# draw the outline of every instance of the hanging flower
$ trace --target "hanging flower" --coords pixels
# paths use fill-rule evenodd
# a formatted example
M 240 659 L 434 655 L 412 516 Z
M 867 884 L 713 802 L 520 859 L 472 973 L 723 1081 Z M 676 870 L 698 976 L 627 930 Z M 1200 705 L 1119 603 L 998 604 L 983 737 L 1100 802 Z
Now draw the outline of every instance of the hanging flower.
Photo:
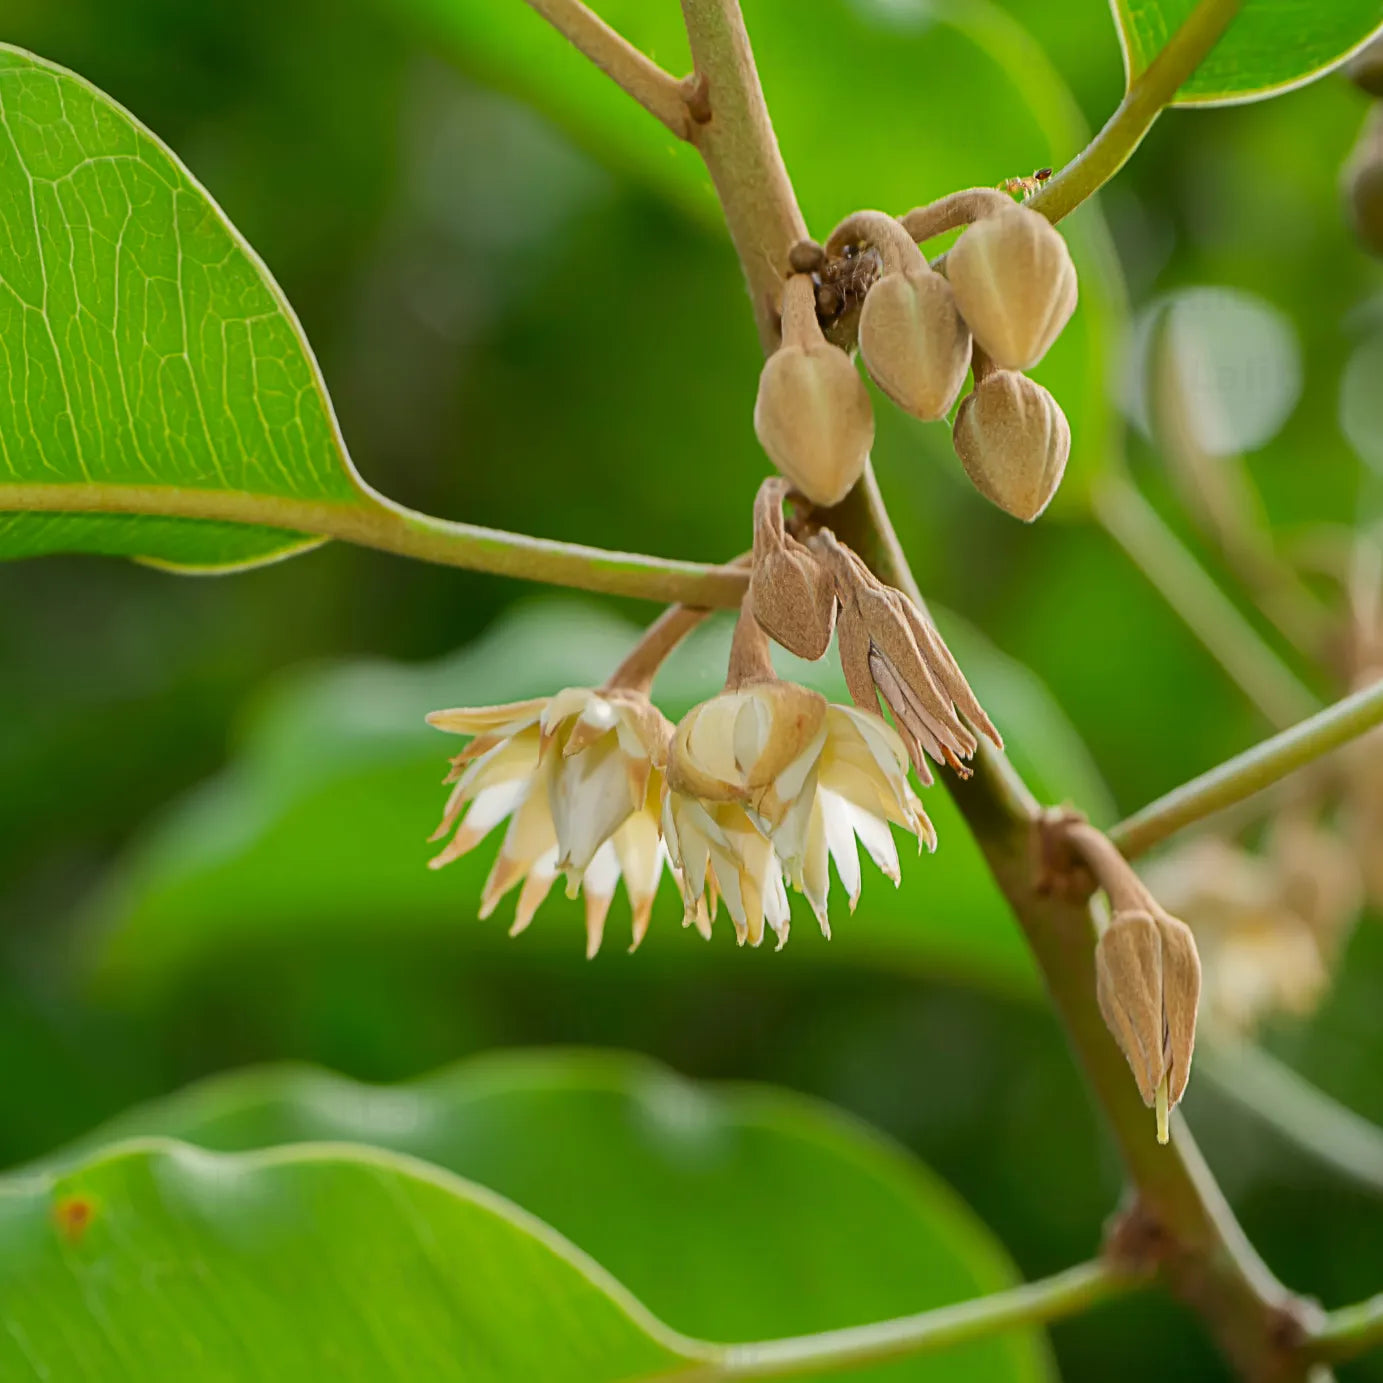
M 668 761 L 669 798 L 664 811 L 664 832 L 683 879 L 684 899 L 690 910 L 707 894 L 724 896 L 741 938 L 758 944 L 765 919 L 783 944 L 789 927 L 782 872 L 805 894 L 828 937 L 827 897 L 831 857 L 854 906 L 861 890 L 856 835 L 882 870 L 898 883 L 898 858 L 888 825 L 891 821 L 934 843 L 931 826 L 906 781 L 907 753 L 899 736 L 877 715 L 829 704 L 818 692 L 777 679 L 769 660 L 767 640 L 747 604 L 737 627 L 726 691 L 693 709 L 675 729 Z
M 452 837 L 430 865 L 437 869 L 469 852 L 503 821 L 508 823 L 499 853 L 483 889 L 479 916 L 487 918 L 510 889 L 521 886 L 511 935 L 525 930 L 559 874 L 566 873 L 568 896 L 585 893 L 588 956 L 598 951 L 612 898 L 621 877 L 631 904 L 634 947 L 645 934 L 666 855 L 660 841 L 658 817 L 667 740 L 671 726 L 642 693 L 622 688 L 568 688 L 553 696 L 488 707 L 436 711 L 426 719 L 437 728 L 474 737 L 454 760 L 446 782 L 455 784 L 434 840 Z
M 811 546 L 833 570 L 840 607 L 836 630 L 841 663 L 853 703 L 862 710 L 877 712 L 881 694 L 893 717 L 919 779 L 924 785 L 932 783 L 927 756 L 966 777 L 970 773 L 963 762 L 973 756 L 978 744 L 962 714 L 1000 749 L 1003 741 L 978 701 L 938 630 L 904 594 L 878 581 L 861 559 L 825 528 L 814 534 Z

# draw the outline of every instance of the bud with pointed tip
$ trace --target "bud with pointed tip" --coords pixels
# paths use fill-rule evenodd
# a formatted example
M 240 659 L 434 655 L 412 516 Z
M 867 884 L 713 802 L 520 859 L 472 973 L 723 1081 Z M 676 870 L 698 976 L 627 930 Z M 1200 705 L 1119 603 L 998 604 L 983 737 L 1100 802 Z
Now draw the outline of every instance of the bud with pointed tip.
M 829 247 L 871 245 L 881 257 L 884 272 L 868 291 L 859 320 L 858 341 L 861 355 L 873 379 L 894 403 L 926 422 L 946 416 L 962 385 L 970 361 L 971 333 L 958 311 L 950 284 L 929 265 L 899 221 L 880 212 L 866 211 L 854 214 L 833 231 Z
M 842 500 L 861 475 L 874 439 L 874 420 L 866 387 L 846 353 L 826 340 L 817 323 L 814 286 L 809 276 L 797 275 L 787 281 L 783 309 L 783 345 L 764 363 L 753 417 L 758 438 L 777 468 L 813 503 L 828 507 Z
M 1159 1142 L 1167 1142 L 1167 1114 L 1180 1100 L 1186 1088 L 1193 1053 L 1201 971 L 1193 935 L 1184 923 L 1157 908 L 1116 911 L 1096 948 L 1097 999 L 1105 1022 L 1127 1059 L 1145 1105 L 1157 1108 Z
M 954 291 L 956 304 L 978 343 L 996 364 L 1007 369 L 1026 369 L 1039 362 L 1072 315 L 1078 299 L 1076 272 L 1063 236 L 1039 213 L 1015 203 L 980 218 L 968 227 L 946 257 L 945 270 Z
M 753 562 L 749 590 L 752 609 L 757 622 L 770 637 L 796 655 L 812 662 L 822 657 L 829 646 L 835 626 L 836 598 L 834 577 L 811 550 L 786 531 L 781 507 L 791 487 L 782 477 L 770 477 L 761 484 L 754 506 Z
M 960 406 L 953 431 L 953 445 L 975 487 L 994 503 L 1016 517 L 1031 523 L 1042 513 L 1060 485 L 1070 448 L 1070 430 L 1064 413 L 1048 391 L 1019 372 L 1000 369 L 986 373 Z

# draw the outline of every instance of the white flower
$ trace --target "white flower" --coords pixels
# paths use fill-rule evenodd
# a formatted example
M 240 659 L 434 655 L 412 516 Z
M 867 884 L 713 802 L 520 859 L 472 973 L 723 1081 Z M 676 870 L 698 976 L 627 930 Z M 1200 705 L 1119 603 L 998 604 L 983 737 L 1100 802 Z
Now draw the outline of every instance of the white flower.
M 758 946 L 763 939 L 765 924 L 777 935 L 779 949 L 786 941 L 790 923 L 790 912 L 781 865 L 770 841 L 758 830 L 742 806 L 732 802 L 710 802 L 669 788 L 663 801 L 662 830 L 681 886 L 685 908 L 684 925 L 694 924 L 707 939 L 719 899 L 723 898 L 732 919 L 739 942 Z
M 622 877 L 631 904 L 634 946 L 644 937 L 666 855 L 659 840 L 658 815 L 663 786 L 661 768 L 671 727 L 644 696 L 622 690 L 569 688 L 553 696 L 495 706 L 437 711 L 427 717 L 435 727 L 475 737 L 455 759 L 447 781 L 455 784 L 434 840 L 455 833 L 430 866 L 438 869 L 474 848 L 501 822 L 508 821 L 500 852 L 483 889 L 479 916 L 488 917 L 505 894 L 522 882 L 511 935 L 526 928 L 560 872 L 567 875 L 569 897 L 585 892 L 588 956 L 597 953 L 614 890 Z
M 906 778 L 908 758 L 902 739 L 877 715 L 827 703 L 819 694 L 789 683 L 765 679 L 726 692 L 695 708 L 675 730 L 668 765 L 669 792 L 662 821 L 673 860 L 682 872 L 683 895 L 688 907 L 702 898 L 706 883 L 725 897 L 741 939 L 761 940 L 765 920 L 784 942 L 789 926 L 782 872 L 807 897 L 824 933 L 828 936 L 829 861 L 833 859 L 854 911 L 861 885 L 856 837 L 896 886 L 900 869 L 889 823 L 901 825 L 935 848 L 935 834 Z
M 832 704 L 827 708 L 819 752 L 804 774 L 800 760 L 779 778 L 779 792 L 792 795 L 780 820 L 770 833 L 792 885 L 805 895 L 825 936 L 831 936 L 828 914 L 829 860 L 833 860 L 853 914 L 860 895 L 861 879 L 856 837 L 879 869 L 897 886 L 900 881 L 899 860 L 889 824 L 907 829 L 934 851 L 937 842 L 934 829 L 907 781 L 908 753 L 899 735 L 877 715 Z

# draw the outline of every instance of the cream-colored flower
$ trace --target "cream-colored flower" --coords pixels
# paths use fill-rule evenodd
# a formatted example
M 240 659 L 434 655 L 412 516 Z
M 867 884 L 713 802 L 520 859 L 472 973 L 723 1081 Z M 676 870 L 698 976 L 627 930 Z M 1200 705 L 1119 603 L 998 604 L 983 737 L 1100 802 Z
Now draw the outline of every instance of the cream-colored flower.
M 508 823 L 500 851 L 482 892 L 480 916 L 488 918 L 504 895 L 522 883 L 511 935 L 526 929 L 559 873 L 567 874 L 569 896 L 585 892 L 588 956 L 596 954 L 616 886 L 622 877 L 631 904 L 635 947 L 645 933 L 666 856 L 660 840 L 658 820 L 669 724 L 643 695 L 619 689 L 568 688 L 553 696 L 495 706 L 437 711 L 427 717 L 435 727 L 475 737 L 454 760 L 447 782 L 455 784 L 434 840 L 454 834 L 430 865 L 437 869 L 469 852 L 503 821 Z
M 761 944 L 766 924 L 777 936 L 780 949 L 789 933 L 790 913 L 782 866 L 770 841 L 754 824 L 744 807 L 732 801 L 708 801 L 669 787 L 662 808 L 662 832 L 681 887 L 684 904 L 684 925 L 695 925 L 707 939 L 721 898 L 730 914 L 740 943 Z
M 935 851 L 936 832 L 907 781 L 908 755 L 900 736 L 878 716 L 841 705 L 827 706 L 824 731 L 816 757 L 771 835 L 791 884 L 805 895 L 825 936 L 831 936 L 828 914 L 829 861 L 833 860 L 853 914 L 861 891 L 857 838 L 879 869 L 897 886 L 900 881 L 899 858 L 889 825 L 902 826 Z M 801 770 L 800 763 L 780 780 L 784 793 L 792 789 Z
M 675 863 L 682 871 L 684 898 L 690 909 L 708 886 L 725 898 L 742 940 L 761 941 L 765 919 L 784 942 L 789 925 L 782 873 L 806 896 L 828 937 L 829 860 L 833 858 L 853 910 L 861 888 L 856 836 L 882 871 L 897 884 L 900 870 L 889 822 L 902 825 L 934 846 L 934 833 L 906 779 L 907 754 L 901 739 L 879 716 L 828 703 L 819 694 L 792 684 L 766 679 L 729 691 L 694 708 L 675 730 L 668 764 L 669 796 L 664 812 L 664 831 Z

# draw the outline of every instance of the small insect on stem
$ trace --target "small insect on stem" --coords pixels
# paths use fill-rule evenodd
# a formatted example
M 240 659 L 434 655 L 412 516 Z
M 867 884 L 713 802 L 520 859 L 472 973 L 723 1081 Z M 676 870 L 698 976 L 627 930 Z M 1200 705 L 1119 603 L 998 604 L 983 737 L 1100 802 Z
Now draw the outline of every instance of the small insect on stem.
M 1021 193 L 1024 201 L 1037 192 L 1053 175 L 1053 168 L 1044 167 L 1027 176 L 1021 176 L 1007 179 L 996 185 L 998 190 L 1010 194 Z

